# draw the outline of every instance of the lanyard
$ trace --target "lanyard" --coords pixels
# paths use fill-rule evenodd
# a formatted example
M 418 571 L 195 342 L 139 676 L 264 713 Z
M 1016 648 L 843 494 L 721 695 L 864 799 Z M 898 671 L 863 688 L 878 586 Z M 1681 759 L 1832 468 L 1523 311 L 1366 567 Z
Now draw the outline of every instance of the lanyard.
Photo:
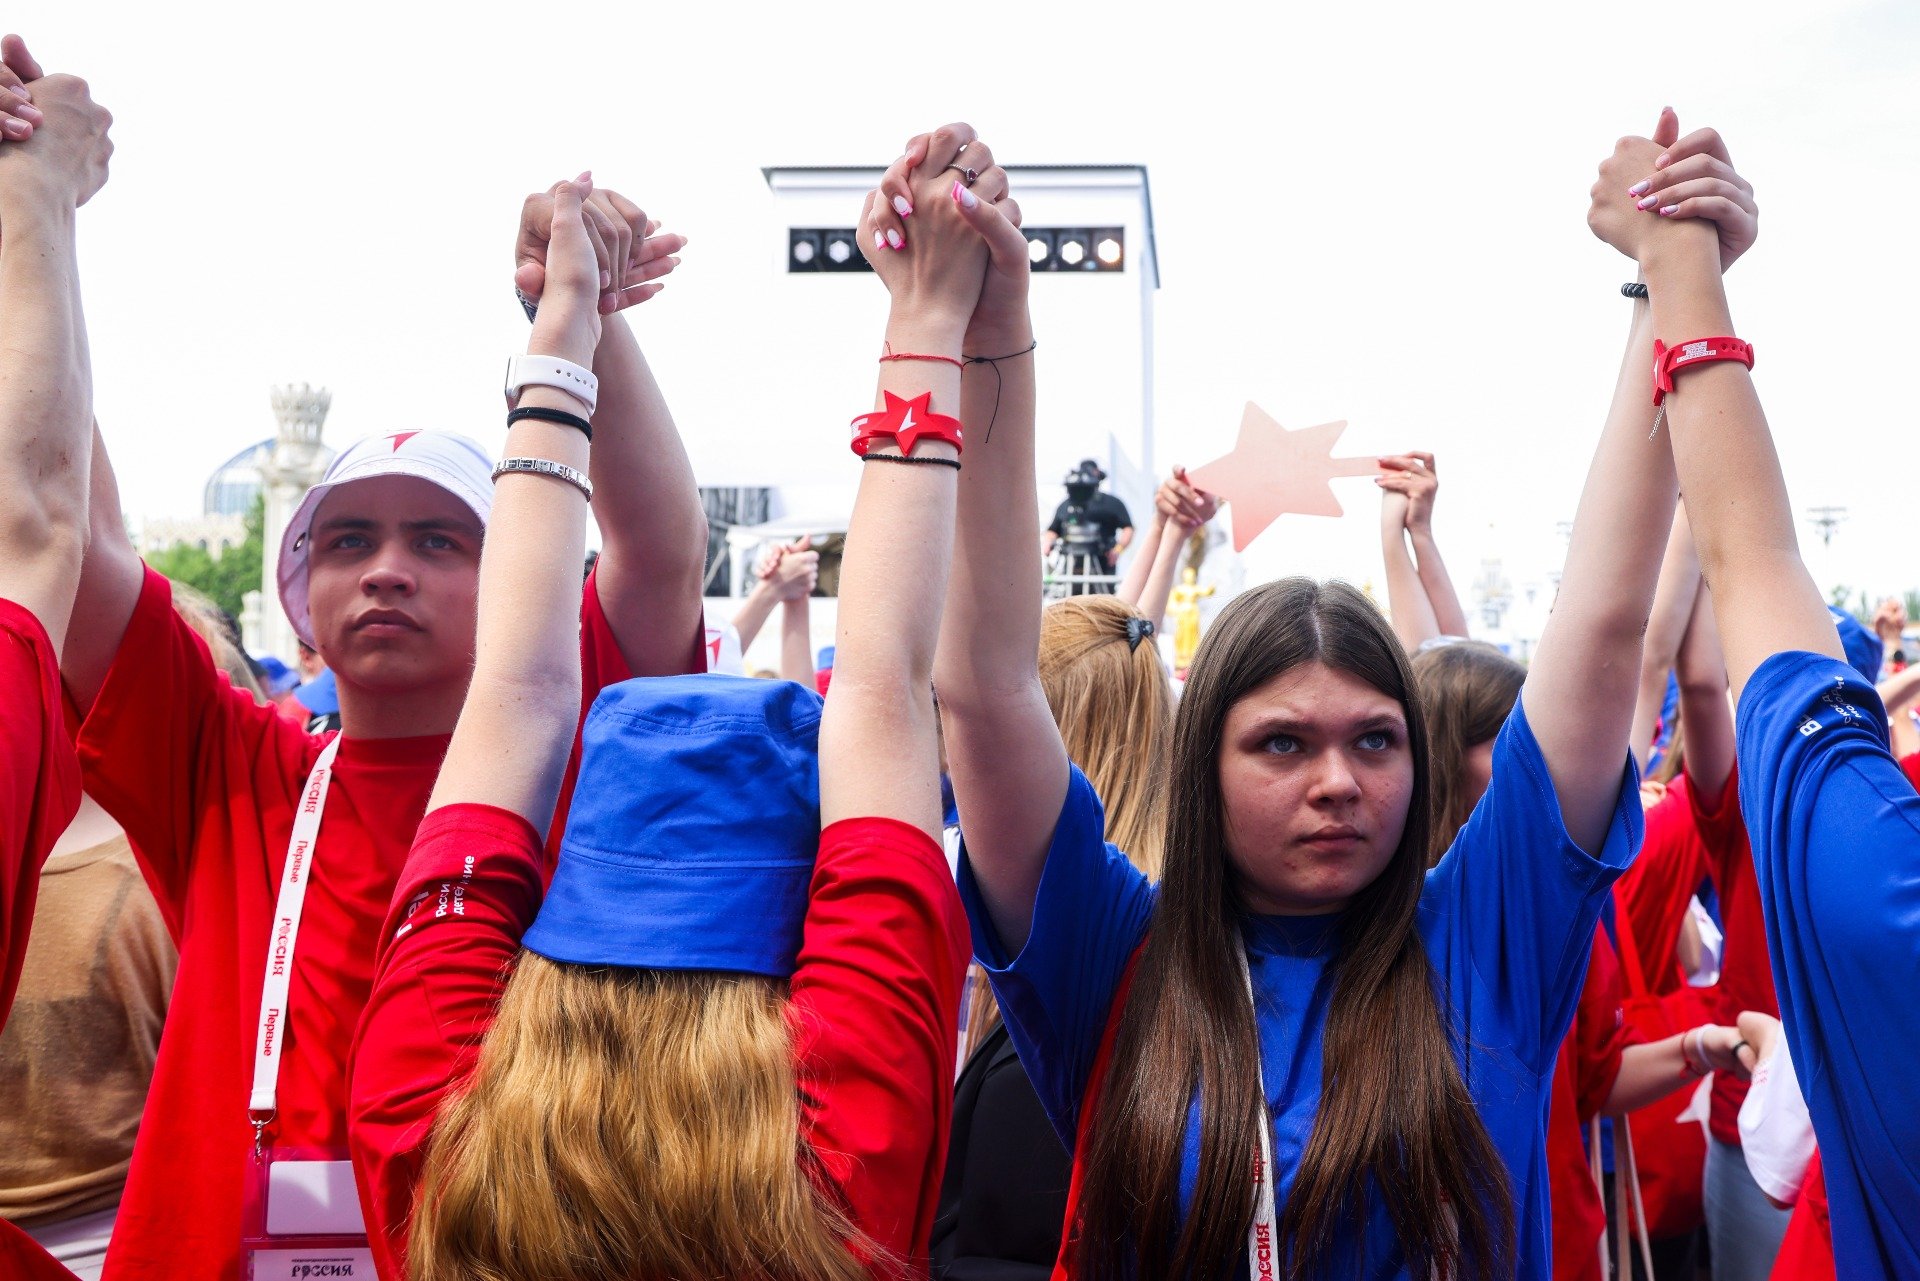
M 1243 944 L 1240 954 L 1242 973 L 1254 1015 L 1259 1109 L 1259 1144 L 1254 1166 L 1255 1208 L 1247 1246 L 1250 1281 L 1273 1281 L 1275 1273 L 1275 1235 L 1277 1219 L 1274 1194 L 1274 1177 L 1271 1136 L 1271 1122 L 1265 1094 L 1264 1073 L 1260 1068 L 1258 1054 L 1258 1008 L 1251 977 L 1250 964 Z
M 287 1007 L 295 946 L 316 851 L 316 842 L 341 736 L 337 734 L 321 752 L 306 783 L 293 823 L 268 948 L 256 1038 L 255 1065 L 247 1115 L 254 1130 L 256 1159 L 261 1153 L 264 1130 L 275 1118 L 277 1107 L 277 1085 L 287 1026 Z

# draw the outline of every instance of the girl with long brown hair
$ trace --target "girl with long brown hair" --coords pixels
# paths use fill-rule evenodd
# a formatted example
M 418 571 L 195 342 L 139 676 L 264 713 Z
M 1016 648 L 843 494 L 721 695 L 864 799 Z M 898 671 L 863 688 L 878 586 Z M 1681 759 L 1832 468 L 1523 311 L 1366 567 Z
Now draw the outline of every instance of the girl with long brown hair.
M 916 210 L 905 236 L 892 208 L 868 196 L 862 245 L 893 300 L 886 341 L 919 360 L 881 363 L 877 401 L 914 407 L 866 445 L 840 586 L 837 678 L 827 703 L 799 684 L 708 675 L 632 680 L 603 691 L 586 719 L 578 784 L 545 900 L 543 840 L 569 759 L 580 687 L 575 612 L 587 506 L 589 435 L 566 422 L 592 404 L 537 387 L 525 399 L 553 413 L 512 424 L 481 569 L 477 663 L 461 717 L 381 937 L 374 986 L 355 1049 L 351 1118 L 356 1170 L 382 1275 L 436 1281 L 612 1281 L 752 1277 L 768 1281 L 850 1281 L 922 1270 L 946 1125 L 965 944 L 964 921 L 942 852 L 931 672 L 951 548 L 959 438 L 920 433 L 960 409 L 960 353 L 987 256 L 948 169 L 964 146 L 974 209 L 1005 198 L 1006 174 L 963 125 L 940 132 L 926 164 L 900 176 Z M 596 254 L 575 183 L 552 192 L 552 238 L 530 352 L 584 365 L 596 348 Z
M 1036 529 L 1006 514 L 1031 507 L 1034 486 L 1031 364 L 1002 362 L 998 427 L 962 476 L 958 552 L 938 672 L 948 756 L 964 837 L 961 889 L 1016 1045 L 1077 1168 L 1062 1265 L 1088 1278 L 1347 1277 L 1548 1276 L 1546 1184 L 1542 1178 L 1544 1096 L 1607 888 L 1637 844 L 1640 817 L 1627 743 L 1639 644 L 1675 494 L 1673 472 L 1649 437 L 1652 340 L 1640 308 L 1583 498 L 1559 598 L 1517 706 L 1494 748 L 1493 784 L 1439 867 L 1428 873 L 1430 784 L 1423 714 L 1404 651 L 1376 609 L 1353 588 L 1290 578 L 1246 593 L 1224 608 L 1203 642 L 1176 715 L 1163 879 L 1155 888 L 1104 841 L 1100 800 L 1065 755 L 1037 679 Z M 1028 346 L 1024 265 L 996 254 L 983 299 L 1005 300 L 991 328 L 1005 351 Z

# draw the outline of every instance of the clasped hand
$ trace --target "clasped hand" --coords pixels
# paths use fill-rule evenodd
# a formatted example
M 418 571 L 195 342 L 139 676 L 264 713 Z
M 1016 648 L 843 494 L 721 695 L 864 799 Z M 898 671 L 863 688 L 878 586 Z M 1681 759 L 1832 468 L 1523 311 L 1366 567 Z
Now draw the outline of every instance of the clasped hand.
M 1756 241 L 1759 216 L 1751 185 L 1734 170 L 1726 145 L 1714 129 L 1701 129 L 1680 138 L 1677 118 L 1671 109 L 1663 109 L 1652 138 L 1630 136 L 1619 139 L 1611 156 L 1602 163 L 1593 188 L 1588 223 L 1596 236 L 1642 264 L 1662 244 L 1684 236 L 1699 237 L 1698 225 L 1710 226 L 1717 236 L 1720 267 L 1723 272 Z
M 1018 203 L 1010 197 L 1008 176 L 969 124 L 955 123 L 910 139 L 902 155 L 887 169 L 878 188 L 868 194 L 859 224 L 860 249 L 892 295 L 895 312 L 966 334 L 968 345 L 1016 333 L 1025 327 L 1025 309 L 1030 267 Z
M 77 208 L 87 202 L 106 182 L 113 145 L 108 135 L 112 114 L 92 100 L 87 82 L 69 75 L 46 75 L 16 34 L 0 39 L 0 141 L 0 193 L 10 200 L 29 198 Z

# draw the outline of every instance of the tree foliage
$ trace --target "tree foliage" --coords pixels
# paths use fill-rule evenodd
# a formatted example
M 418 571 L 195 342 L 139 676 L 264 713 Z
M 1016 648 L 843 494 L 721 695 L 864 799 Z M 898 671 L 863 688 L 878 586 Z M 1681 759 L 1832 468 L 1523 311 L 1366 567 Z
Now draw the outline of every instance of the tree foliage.
M 264 501 L 262 497 L 257 499 L 245 518 L 245 538 L 217 558 L 197 545 L 181 544 L 152 553 L 146 558 L 152 568 L 170 578 L 197 588 L 236 619 L 241 615 L 244 594 L 261 588 L 264 547 Z

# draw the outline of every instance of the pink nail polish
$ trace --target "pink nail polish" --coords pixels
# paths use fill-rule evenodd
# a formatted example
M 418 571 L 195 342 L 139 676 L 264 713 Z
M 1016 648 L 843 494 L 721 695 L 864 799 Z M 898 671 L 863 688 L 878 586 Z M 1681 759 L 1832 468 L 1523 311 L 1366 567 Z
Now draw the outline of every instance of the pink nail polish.
M 874 237 L 874 245 L 876 250 L 884 250 L 887 246 L 886 239 L 882 232 L 876 230 Z
M 1640 182 L 1629 188 L 1627 194 L 1636 197 L 1643 195 L 1648 191 L 1651 185 L 1651 180 L 1647 179 Z
M 904 197 L 897 195 L 892 198 L 892 205 L 898 215 L 904 218 L 910 216 L 913 211 L 913 207 Z
M 1663 216 L 1670 216 L 1676 213 L 1679 206 L 1676 204 L 1661 207 L 1658 212 Z
M 1636 208 L 1643 210 L 1649 209 L 1658 203 L 1658 196 L 1648 196 L 1637 203 Z
M 887 242 L 896 252 L 904 247 L 904 239 L 897 230 L 888 229 L 886 233 Z
M 978 203 L 977 197 L 964 185 L 956 184 L 956 192 L 958 200 L 963 207 L 969 209 L 975 208 Z

